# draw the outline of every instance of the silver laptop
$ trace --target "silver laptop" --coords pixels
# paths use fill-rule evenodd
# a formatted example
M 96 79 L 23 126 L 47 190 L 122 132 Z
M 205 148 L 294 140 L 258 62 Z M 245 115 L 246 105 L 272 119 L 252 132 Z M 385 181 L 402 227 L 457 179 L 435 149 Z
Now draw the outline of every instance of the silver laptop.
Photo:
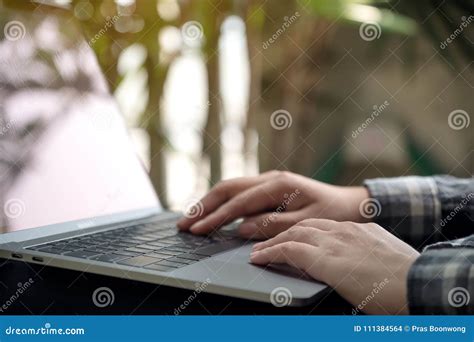
M 325 294 L 327 286 L 312 280 L 293 270 L 274 266 L 263 268 L 248 263 L 252 242 L 240 240 L 231 225 L 210 236 L 196 236 L 176 230 L 175 223 L 180 214 L 163 210 L 145 170 L 137 158 L 116 103 L 110 93 L 93 52 L 74 19 L 58 10 L 54 15 L 45 13 L 41 9 L 33 11 L 6 10 L 3 14 L 7 19 L 0 46 L 0 205 L 0 257 L 19 261 L 195 290 L 197 282 L 205 292 L 285 305 L 299 306 L 310 304 Z

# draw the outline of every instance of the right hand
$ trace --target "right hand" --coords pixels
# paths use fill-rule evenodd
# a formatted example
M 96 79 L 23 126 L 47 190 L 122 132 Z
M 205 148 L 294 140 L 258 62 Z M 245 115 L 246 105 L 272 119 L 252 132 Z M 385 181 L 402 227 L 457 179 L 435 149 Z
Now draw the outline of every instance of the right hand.
M 340 221 L 365 222 L 359 211 L 360 202 L 370 197 L 365 187 L 342 187 L 327 184 L 285 171 L 270 171 L 254 177 L 246 177 L 229 180 L 218 183 L 207 195 L 202 198 L 199 205 L 202 210 L 197 217 L 183 217 L 178 223 L 178 228 L 182 230 L 188 230 L 195 234 L 207 234 L 239 218 L 245 218 L 239 227 L 239 234 L 245 238 L 265 239 L 275 236 L 302 220 L 309 218 L 322 218 Z

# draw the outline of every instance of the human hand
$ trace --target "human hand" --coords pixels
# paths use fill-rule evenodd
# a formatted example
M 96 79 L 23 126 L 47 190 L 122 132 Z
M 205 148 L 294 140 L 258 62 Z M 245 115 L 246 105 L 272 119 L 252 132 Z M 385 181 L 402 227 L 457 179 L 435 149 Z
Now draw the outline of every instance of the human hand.
M 350 222 L 339 222 L 321 219 L 309 219 L 300 222 L 284 232 L 269 240 L 255 244 L 250 259 L 253 264 L 266 265 L 272 263 L 283 263 L 300 269 L 315 279 L 326 283 L 357 308 L 369 314 L 408 314 L 406 294 L 408 270 L 420 253 L 376 224 L 372 223 L 361 224 Z
M 183 217 L 178 223 L 178 228 L 182 230 L 188 230 L 196 234 L 206 234 L 239 218 L 245 218 L 239 228 L 239 233 L 242 237 L 259 239 L 272 237 L 285 230 L 301 220 L 312 217 L 326 218 L 340 221 L 345 220 L 360 222 L 365 221 L 358 210 L 361 202 L 369 197 L 368 191 L 363 187 L 343 187 L 326 184 L 293 173 L 278 171 L 271 171 L 255 177 L 244 177 L 220 182 L 200 201 L 201 213 L 196 217 Z

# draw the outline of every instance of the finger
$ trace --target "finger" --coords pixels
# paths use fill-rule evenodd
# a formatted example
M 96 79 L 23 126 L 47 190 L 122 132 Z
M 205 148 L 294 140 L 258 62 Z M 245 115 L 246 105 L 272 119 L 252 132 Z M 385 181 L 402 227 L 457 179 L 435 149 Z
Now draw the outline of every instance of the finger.
M 238 194 L 222 205 L 214 212 L 210 214 L 202 220 L 196 223 L 190 228 L 191 232 L 198 234 L 205 234 L 233 221 L 238 218 L 258 213 L 281 206 L 281 211 L 285 210 L 283 203 L 283 194 L 287 186 L 285 183 L 270 180 L 261 184 L 257 185 Z
M 199 214 L 187 216 L 182 217 L 177 223 L 178 229 L 187 230 L 197 221 L 201 220 L 214 211 L 221 205 L 239 193 L 264 182 L 274 176 L 276 174 L 272 172 L 268 172 L 254 177 L 245 177 L 237 178 L 221 182 L 215 186 L 196 204 Z
M 301 211 L 297 211 L 278 213 L 274 212 L 256 215 L 245 218 L 239 227 L 239 235 L 244 238 L 251 239 L 265 239 L 273 237 L 286 230 L 300 221 L 305 217 L 305 212 Z
M 266 265 L 272 263 L 282 264 L 287 264 L 293 267 L 295 267 L 309 273 L 309 271 L 317 260 L 323 256 L 321 250 L 317 247 L 307 244 L 299 242 L 289 241 L 291 242 L 286 242 L 258 251 L 253 252 L 250 257 L 251 262 L 260 265 Z
M 306 227 L 297 225 L 291 227 L 285 231 L 266 241 L 261 242 L 254 245 L 253 248 L 254 251 L 262 250 L 279 244 L 291 241 L 299 242 L 309 244 L 315 246 L 319 246 L 318 239 L 324 239 L 323 232 L 312 227 Z

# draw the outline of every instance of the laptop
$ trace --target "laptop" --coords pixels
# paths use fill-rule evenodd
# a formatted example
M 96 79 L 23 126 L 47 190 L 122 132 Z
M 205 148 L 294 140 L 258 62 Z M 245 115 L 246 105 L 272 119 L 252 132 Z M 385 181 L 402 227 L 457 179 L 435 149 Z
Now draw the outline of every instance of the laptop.
M 291 269 L 275 266 L 263 268 L 248 263 L 252 242 L 239 239 L 235 231 L 236 222 L 209 236 L 197 236 L 176 230 L 176 221 L 182 215 L 164 210 L 143 166 L 139 161 L 129 137 L 125 123 L 90 45 L 81 33 L 80 26 L 68 11 L 40 6 L 34 10 L 2 9 L 4 27 L 0 43 L 0 202 L 0 258 L 194 290 L 199 283 L 205 292 L 282 305 L 300 306 L 312 303 L 325 294 L 329 287 Z

